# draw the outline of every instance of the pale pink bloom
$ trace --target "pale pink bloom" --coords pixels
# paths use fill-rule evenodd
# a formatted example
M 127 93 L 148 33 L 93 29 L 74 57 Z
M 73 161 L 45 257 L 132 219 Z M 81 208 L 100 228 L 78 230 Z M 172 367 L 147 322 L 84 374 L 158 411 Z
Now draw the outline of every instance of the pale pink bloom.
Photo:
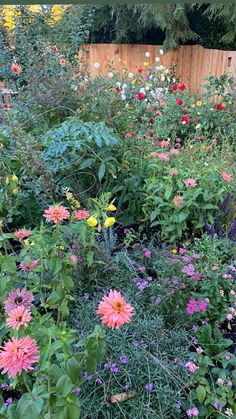
M 10 378 L 14 378 L 23 371 L 33 370 L 32 364 L 39 361 L 39 350 L 34 339 L 32 339 L 28 336 L 27 336 L 20 339 L 16 337 L 4 343 L 4 347 L 1 347 L 0 356 L 0 368 L 3 368 L 2 374 L 8 373 Z
M 169 146 L 169 141 L 167 140 L 163 140 L 161 141 L 160 141 L 159 145 L 161 146 L 159 147 L 166 148 Z
M 37 266 L 39 262 L 37 261 L 39 260 L 30 260 L 27 265 L 23 262 L 20 263 L 20 266 L 21 270 L 25 272 L 30 271 L 36 266 Z
M 78 220 L 83 220 L 89 218 L 90 215 L 88 211 L 86 210 L 81 210 L 77 211 L 74 215 L 75 219 Z
M 34 300 L 34 299 L 33 295 L 26 290 L 26 288 L 21 288 L 23 289 L 18 288 L 18 289 L 9 292 L 8 296 L 4 304 L 4 307 L 7 313 L 10 314 L 12 310 L 13 310 L 20 306 L 27 310 L 31 310 L 30 309 Z
M 71 255 L 70 258 L 74 263 L 78 263 L 78 257 L 75 255 Z
M 230 274 L 223 274 L 223 278 L 225 279 L 229 279 L 233 276 Z
M 109 296 L 104 296 L 99 304 L 98 309 L 96 313 L 102 315 L 102 322 L 112 329 L 116 328 L 120 328 L 124 323 L 129 323 L 133 315 L 133 307 L 127 303 L 125 299 L 122 297 L 121 293 L 115 290 L 110 290 Z
M 227 417 L 231 417 L 230 418 L 234 416 L 234 414 L 231 408 L 227 408 L 225 411 L 225 415 L 226 413 Z
M 233 319 L 233 315 L 231 314 L 227 314 L 226 317 L 227 320 L 230 321 Z
M 27 326 L 31 319 L 31 315 L 29 311 L 24 308 L 23 306 L 20 306 L 10 312 L 9 315 L 9 316 L 6 320 L 6 322 L 7 326 L 17 330 L 22 326 Z
M 177 169 L 173 168 L 171 168 L 169 172 L 170 175 L 173 176 L 178 174 L 178 173 Z
M 150 250 L 146 250 L 144 253 L 144 256 L 148 258 L 151 258 L 151 251 Z
M 226 172 L 222 172 L 221 175 L 221 176 L 226 182 L 231 183 L 232 183 L 232 175 L 230 175 L 230 174 Z
M 219 269 L 219 267 L 218 266 L 214 266 L 210 269 L 213 271 L 215 271 Z
M 201 347 L 197 347 L 196 351 L 198 354 L 202 354 L 203 353 L 203 349 Z
M 153 157 L 158 157 L 159 156 L 158 152 L 154 151 L 150 153 L 150 156 Z
M 170 158 L 165 154 L 163 153 L 159 153 L 158 156 L 158 158 L 164 162 L 168 162 Z
M 21 240 L 28 237 L 30 234 L 31 236 L 31 231 L 26 229 L 22 229 L 18 230 L 13 233 L 17 239 L 18 238 L 20 240 Z
M 195 365 L 195 364 L 191 362 L 187 362 L 185 365 L 191 373 L 195 373 L 196 371 L 199 367 Z
M 143 266 L 141 266 L 137 269 L 141 272 L 145 272 L 145 267 Z
M 64 220 L 68 218 L 70 214 L 68 210 L 63 206 L 59 206 L 55 205 L 56 206 L 51 206 L 46 210 L 44 212 L 43 216 L 49 221 L 56 223 Z
M 67 65 L 66 64 L 66 60 L 62 58 L 60 61 L 60 65 L 63 66 Z
M 184 183 L 187 187 L 193 187 L 193 188 L 197 186 L 197 184 L 196 180 L 192 178 L 189 178 L 185 180 Z
M 175 197 L 174 195 L 173 202 L 176 207 L 182 208 L 183 206 L 182 201 L 183 197 L 178 195 L 176 195 Z
M 178 155 L 179 154 L 179 150 L 175 149 L 170 149 L 169 153 L 170 151 L 170 154 L 174 155 Z

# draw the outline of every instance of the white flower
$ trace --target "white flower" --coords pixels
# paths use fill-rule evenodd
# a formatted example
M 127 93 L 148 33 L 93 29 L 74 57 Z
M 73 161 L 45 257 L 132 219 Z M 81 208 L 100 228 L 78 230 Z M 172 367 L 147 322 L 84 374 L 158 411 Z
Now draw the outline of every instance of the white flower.
M 170 77 L 167 77 L 167 81 L 170 82 L 171 81 Z
M 165 81 L 165 76 L 163 74 L 161 77 L 161 81 Z
M 157 66 L 155 67 L 157 71 L 160 71 L 160 66 Z
M 121 94 L 121 98 L 122 100 L 126 100 L 126 96 L 123 94 Z
M 95 68 L 98 69 L 100 68 L 100 63 L 99 62 L 95 62 L 94 65 Z
M 127 88 L 127 84 L 124 83 L 122 86 L 122 89 L 126 89 Z
M 155 59 L 155 63 L 156 61 L 158 63 L 160 60 L 161 59 L 157 56 Z
M 199 129 L 201 126 L 201 124 L 199 123 L 196 125 L 196 129 Z
M 233 412 L 231 408 L 227 408 L 225 411 L 225 414 L 229 417 L 233 417 Z
M 153 91 L 151 91 L 150 93 L 154 98 L 156 95 L 157 94 Z
M 129 107 L 129 103 L 128 102 L 125 106 L 125 108 L 128 108 Z
M 108 75 L 109 78 L 113 78 L 113 73 L 111 72 L 109 72 Z
M 146 91 L 150 90 L 150 88 L 151 87 L 147 86 L 145 88 Z
M 72 90 L 76 91 L 78 88 L 76 85 L 71 85 Z
M 216 382 L 218 385 L 222 387 L 224 384 L 224 380 L 220 378 L 218 378 Z
M 159 52 L 161 56 L 162 54 L 163 56 L 164 52 L 161 48 Z
M 168 74 L 169 73 L 169 69 L 167 67 L 165 70 L 165 74 Z
M 119 82 L 117 82 L 116 85 L 119 89 L 121 87 L 121 83 Z
M 133 78 L 134 75 L 131 71 L 128 75 L 129 78 Z
M 140 93 L 144 93 L 143 94 L 145 93 L 145 88 L 140 88 Z
M 145 52 L 145 57 L 149 58 L 150 57 L 150 53 L 149 52 Z
M 164 68 L 163 64 L 162 66 L 161 64 L 159 67 L 160 70 L 163 70 Z
M 174 78 L 172 80 L 174 84 L 176 81 L 176 79 Z

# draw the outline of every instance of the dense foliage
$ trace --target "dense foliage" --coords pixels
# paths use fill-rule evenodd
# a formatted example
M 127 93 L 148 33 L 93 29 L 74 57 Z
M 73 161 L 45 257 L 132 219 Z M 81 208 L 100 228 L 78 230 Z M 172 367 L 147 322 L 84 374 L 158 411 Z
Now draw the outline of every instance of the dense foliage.
M 175 76 L 174 68 L 167 68 L 160 64 L 162 49 L 152 65 L 149 50 L 145 53 L 143 65 L 133 74 L 125 69 L 119 75 L 109 64 L 105 76 L 99 74 L 100 62 L 93 63 L 99 75 L 93 79 L 75 55 L 78 45 L 90 34 L 83 29 L 102 7 L 95 7 L 88 20 L 74 13 L 73 6 L 65 15 L 62 6 L 46 7 L 31 6 L 7 11 L 1 31 L 1 80 L 4 85 L 0 114 L 0 307 L 2 317 L 0 339 L 0 416 L 5 419 L 28 419 L 151 418 L 203 418 L 216 419 L 233 418 L 236 414 L 235 334 L 236 290 L 235 242 L 236 238 L 235 151 L 235 117 L 230 75 L 208 78 L 202 97 L 195 95 Z M 212 13 L 220 9 L 212 7 Z

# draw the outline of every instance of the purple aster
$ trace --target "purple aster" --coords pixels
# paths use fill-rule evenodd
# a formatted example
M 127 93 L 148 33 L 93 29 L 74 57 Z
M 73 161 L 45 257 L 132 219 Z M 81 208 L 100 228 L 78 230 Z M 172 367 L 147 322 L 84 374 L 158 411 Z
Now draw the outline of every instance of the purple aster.
M 120 356 L 119 360 L 120 358 L 120 363 L 125 364 L 128 362 L 127 357 L 126 355 L 124 355 Z
M 85 301 L 89 299 L 89 294 L 87 293 L 86 292 L 83 296 L 83 300 L 85 300 Z
M 149 383 L 145 385 L 145 389 L 149 392 L 151 392 L 152 391 L 154 387 L 153 383 Z
M 119 371 L 119 367 L 118 369 L 117 364 L 113 363 L 112 363 L 110 368 L 110 372 L 116 373 Z
M 155 304 L 160 304 L 161 302 L 161 298 L 159 295 L 154 301 Z
M 84 374 L 84 379 L 88 381 L 90 381 L 94 378 L 93 377 L 92 375 L 88 375 L 87 372 Z
M 138 341 L 134 341 L 133 343 L 134 347 L 138 347 L 139 346 L 139 342 Z
M 194 265 L 190 264 L 189 264 L 185 266 L 184 267 L 182 270 L 182 272 L 186 274 L 186 275 L 191 277 L 193 276 L 195 272 L 195 268 Z
M 78 387 L 75 389 L 75 393 L 78 397 L 80 395 L 81 391 L 80 387 Z
M 98 377 L 97 379 L 96 377 L 95 384 L 102 384 L 102 380 Z
M 223 406 L 221 402 L 215 402 L 213 406 L 214 406 L 214 408 L 220 412 L 222 411 L 222 408 Z
M 0 385 L 0 388 L 3 389 L 3 390 L 8 388 L 10 386 L 6 383 L 4 383 Z
M 6 401 L 4 403 L 4 407 L 8 407 L 9 405 L 13 403 L 13 399 L 11 398 L 10 398 L 6 399 Z
M 193 259 L 197 260 L 200 259 L 200 254 L 195 253 L 191 255 Z

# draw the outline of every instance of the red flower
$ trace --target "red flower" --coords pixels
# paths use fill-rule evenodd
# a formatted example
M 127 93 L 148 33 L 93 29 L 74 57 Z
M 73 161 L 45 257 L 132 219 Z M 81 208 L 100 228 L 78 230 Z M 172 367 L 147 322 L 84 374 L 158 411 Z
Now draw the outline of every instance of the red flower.
M 119 94 L 121 93 L 121 89 L 117 88 L 116 89 L 116 93 Z
M 7 110 L 10 109 L 10 105 L 7 103 L 3 103 L 2 106 L 2 108 Z
M 12 72 L 17 75 L 19 75 L 22 71 L 22 69 L 20 65 L 16 64 L 13 63 L 11 67 Z
M 178 87 L 177 85 L 173 85 L 172 87 L 172 91 L 175 91 L 173 92 L 177 91 Z
M 154 135 L 154 131 L 153 130 L 149 130 L 148 132 L 150 136 L 153 136 Z
M 224 110 L 225 108 L 225 106 L 220 103 L 219 103 L 215 105 L 215 108 L 219 110 Z
M 198 125 L 199 119 L 197 116 L 195 120 Z
M 182 99 L 177 99 L 176 102 L 177 105 L 180 106 L 184 103 L 183 102 Z
M 138 69 L 138 73 L 142 74 L 143 70 L 144 69 L 140 68 Z
M 144 99 L 144 94 L 140 92 L 136 95 L 136 97 L 139 101 L 140 99 L 140 101 Z
M 154 123 L 155 119 L 154 121 L 154 118 L 150 118 L 149 121 L 150 123 Z
M 181 121 L 183 122 L 181 123 L 191 123 L 191 119 L 188 114 L 184 116 L 183 116 Z
M 187 113 L 187 108 L 185 107 L 181 110 L 185 113 Z
M 66 60 L 62 58 L 60 61 L 60 64 L 62 67 L 66 65 Z
M 186 87 L 183 83 L 179 83 L 178 85 L 178 89 L 182 91 L 183 91 L 187 88 Z
M 80 94 L 83 94 L 84 92 L 81 88 L 79 91 Z

